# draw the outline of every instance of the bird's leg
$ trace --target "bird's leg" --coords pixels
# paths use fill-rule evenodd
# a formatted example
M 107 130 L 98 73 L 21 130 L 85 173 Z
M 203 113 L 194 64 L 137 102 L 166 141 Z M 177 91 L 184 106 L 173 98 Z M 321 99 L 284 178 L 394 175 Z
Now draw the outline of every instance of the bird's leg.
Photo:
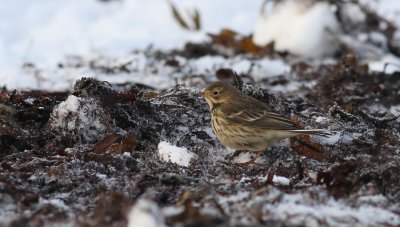
M 262 166 L 262 164 L 258 163 L 255 162 L 257 158 L 259 158 L 264 152 L 264 150 L 260 150 L 262 151 L 258 151 L 255 156 L 248 161 L 243 163 L 239 163 L 239 165 L 243 166 L 247 166 L 246 167 L 252 164 Z

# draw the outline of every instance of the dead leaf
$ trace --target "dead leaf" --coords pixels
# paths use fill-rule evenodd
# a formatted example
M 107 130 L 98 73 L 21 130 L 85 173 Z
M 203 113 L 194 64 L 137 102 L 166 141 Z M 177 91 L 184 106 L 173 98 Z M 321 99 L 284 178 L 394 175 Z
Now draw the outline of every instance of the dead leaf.
M 298 154 L 310 158 L 321 161 L 327 160 L 323 146 L 321 144 L 313 142 L 310 139 L 310 135 L 304 134 L 302 134 L 297 137 L 290 138 L 290 147 Z M 301 126 L 302 126 L 300 122 L 299 121 L 297 116 L 293 114 L 290 119 L 297 124 Z
M 198 10 L 196 8 L 193 13 L 189 12 L 187 12 L 188 16 L 189 16 L 190 20 L 185 20 L 179 11 L 176 7 L 174 3 L 170 1 L 167 1 L 170 6 L 172 14 L 176 22 L 183 28 L 187 30 L 192 30 L 197 31 L 201 29 L 201 25 L 200 14 Z
M 274 44 L 272 43 L 263 47 L 256 45 L 252 40 L 252 36 L 241 36 L 236 32 L 232 30 L 228 29 L 222 29 L 219 34 L 213 34 L 209 33 L 208 35 L 211 37 L 213 44 L 216 44 L 232 50 L 236 53 L 250 53 L 258 55 L 271 55 L 274 51 Z
M 117 141 L 121 139 L 121 136 L 115 133 L 113 133 L 103 138 L 103 140 L 96 144 L 91 150 L 91 152 L 96 153 L 105 153 L 110 146 Z
M 91 150 L 91 152 L 96 153 L 107 153 L 105 152 L 118 153 L 129 152 L 133 150 L 136 146 L 138 144 L 137 135 L 133 134 L 126 136 L 121 136 L 115 133 L 114 133 L 107 136 L 100 142 L 95 145 Z

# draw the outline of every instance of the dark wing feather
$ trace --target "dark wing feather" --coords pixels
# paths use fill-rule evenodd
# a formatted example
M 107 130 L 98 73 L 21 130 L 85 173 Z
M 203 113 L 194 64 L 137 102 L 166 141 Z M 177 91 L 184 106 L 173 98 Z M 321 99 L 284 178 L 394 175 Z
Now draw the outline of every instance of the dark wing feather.
M 227 116 L 228 122 L 249 126 L 257 128 L 269 129 L 280 130 L 291 130 L 302 129 L 293 122 L 274 113 L 266 111 L 258 112 L 253 112 L 255 111 L 249 112 L 248 110 L 244 110 L 237 113 L 233 113 Z
M 239 102 L 234 100 L 228 105 L 229 109 L 225 109 L 224 112 L 228 113 L 226 117 L 228 123 L 233 124 L 237 124 L 259 128 L 267 129 L 282 130 L 295 130 L 302 129 L 293 122 L 285 118 L 278 114 L 269 111 L 268 107 L 262 103 L 256 100 L 250 99 L 246 99 L 245 102 Z M 239 106 L 235 103 L 241 103 L 241 106 Z

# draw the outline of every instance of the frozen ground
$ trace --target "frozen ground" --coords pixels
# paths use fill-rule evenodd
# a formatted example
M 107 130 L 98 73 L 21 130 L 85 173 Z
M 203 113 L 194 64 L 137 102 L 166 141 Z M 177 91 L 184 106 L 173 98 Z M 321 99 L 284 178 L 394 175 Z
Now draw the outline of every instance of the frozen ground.
M 171 16 L 167 1 L 154 0 L 150 1 L 129 0 L 113 1 L 44 0 L 38 3 L 26 0 L 15 0 L 0 3 L 0 82 L 6 88 L 0 92 L 0 223 L 12 226 L 72 225 L 83 226 L 193 226 L 201 224 L 211 226 L 301 225 L 312 226 L 398 226 L 400 222 L 400 132 L 400 109 L 399 51 L 388 46 L 389 40 L 395 44 L 400 32 L 396 27 L 390 36 L 390 21 L 400 27 L 400 3 L 396 0 L 361 0 L 372 9 L 389 20 L 369 15 L 369 19 L 380 23 L 367 23 L 357 7 L 347 7 L 341 19 L 350 19 L 338 34 L 340 45 L 336 53 L 317 58 L 302 55 L 317 47 L 304 45 L 306 51 L 294 53 L 291 45 L 320 39 L 313 29 L 294 35 L 294 39 L 279 47 L 256 50 L 235 48 L 253 32 L 262 0 L 252 1 L 175 1 L 180 11 L 199 9 L 204 28 L 197 32 L 182 30 Z M 253 157 L 251 152 L 234 155 L 217 141 L 211 129 L 208 106 L 198 94 L 201 88 L 218 79 L 233 80 L 239 89 L 269 105 L 271 109 L 303 125 L 330 130 L 334 134 L 330 138 L 307 137 L 283 140 L 273 146 L 257 161 L 260 165 L 245 167 L 235 164 Z M 318 21 L 318 14 L 329 10 L 326 6 L 310 16 L 299 14 L 303 19 L 299 27 L 308 28 Z M 218 35 L 223 27 L 236 30 L 239 35 Z M 75 80 L 90 76 L 99 80 L 87 79 Z M 227 67 L 237 72 L 238 79 Z M 217 36 L 209 37 L 207 31 Z

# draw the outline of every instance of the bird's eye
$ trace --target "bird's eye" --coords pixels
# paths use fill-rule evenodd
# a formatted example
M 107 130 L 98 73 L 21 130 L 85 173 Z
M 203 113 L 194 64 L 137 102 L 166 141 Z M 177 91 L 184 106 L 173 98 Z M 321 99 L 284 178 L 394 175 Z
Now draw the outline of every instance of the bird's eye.
M 219 91 L 215 90 L 212 92 L 213 96 L 218 96 L 219 95 Z

